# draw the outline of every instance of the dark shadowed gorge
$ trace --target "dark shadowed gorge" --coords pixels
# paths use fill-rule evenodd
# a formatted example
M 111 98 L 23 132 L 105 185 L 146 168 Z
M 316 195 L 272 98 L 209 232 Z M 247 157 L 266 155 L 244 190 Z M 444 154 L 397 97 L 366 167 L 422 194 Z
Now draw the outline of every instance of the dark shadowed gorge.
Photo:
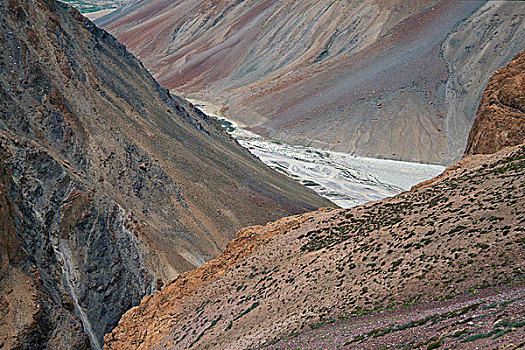
M 239 229 L 332 204 L 269 169 L 224 133 L 218 124 L 160 86 L 134 57 L 110 35 L 79 14 L 75 9 L 52 0 L 0 0 L 0 19 L 0 347 L 7 349 L 101 349 L 104 334 L 115 326 L 122 313 L 162 286 L 164 282 L 221 254 L 227 243 Z

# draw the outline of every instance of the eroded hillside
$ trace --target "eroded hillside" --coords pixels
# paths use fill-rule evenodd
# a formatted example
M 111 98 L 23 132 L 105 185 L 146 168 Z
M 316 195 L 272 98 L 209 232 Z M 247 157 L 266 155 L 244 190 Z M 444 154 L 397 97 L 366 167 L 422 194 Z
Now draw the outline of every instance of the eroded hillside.
M 365 156 L 436 163 L 451 164 L 462 156 L 483 88 L 492 72 L 508 62 L 525 44 L 525 9 L 520 2 L 450 1 L 277 1 L 273 0 L 239 1 L 230 0 L 218 1 L 203 0 L 175 1 L 156 0 L 138 2 L 99 21 L 140 58 L 161 84 L 179 93 L 224 106 L 225 115 L 270 138 Z
M 465 159 L 433 182 L 393 198 L 347 210 L 321 211 L 303 215 L 294 226 L 282 225 L 278 235 L 242 260 L 232 260 L 225 271 L 199 281 L 204 267 L 180 278 L 124 315 L 118 326 L 106 339 L 107 349 L 137 348 L 142 349 L 169 348 L 245 349 L 263 345 L 285 336 L 310 329 L 320 322 L 369 312 L 443 299 L 507 283 L 522 286 L 524 255 L 522 239 L 525 225 L 524 199 L 525 163 L 525 145 L 489 156 L 478 156 Z M 513 313 L 513 322 L 521 324 L 520 328 L 509 329 L 496 343 L 510 342 L 523 336 L 523 320 Z M 477 332 L 472 326 L 463 338 L 444 339 L 448 344 L 456 343 Z M 348 342 L 362 334 L 362 340 L 368 338 L 366 328 L 354 330 Z M 262 234 L 279 223 L 256 229 L 256 234 Z M 492 339 L 480 337 L 482 343 Z
M 108 33 L 99 29 L 72 8 L 52 0 L 1 0 L 0 5 L 0 240 L 0 348 L 57 349 L 101 348 L 103 334 L 111 330 L 123 313 L 168 280 L 219 255 L 238 229 L 331 204 L 313 193 L 270 170 L 224 133 L 218 124 L 160 86 L 134 57 Z
M 459 348 L 523 348 L 525 336 L 525 290 L 524 286 L 525 252 L 525 144 L 500 149 L 507 145 L 519 142 L 514 135 L 523 129 L 524 120 L 514 107 L 519 107 L 523 72 L 522 55 L 518 55 L 507 67 L 497 71 L 486 88 L 469 144 L 476 146 L 490 143 L 490 155 L 468 155 L 435 178 L 424 182 L 397 196 L 346 210 L 326 209 L 287 218 L 267 225 L 242 229 L 221 257 L 176 279 L 124 315 L 116 329 L 105 337 L 107 349 L 251 349 L 255 348 L 282 349 L 296 348 L 307 349 L 374 349 L 388 347 L 437 349 L 441 346 Z

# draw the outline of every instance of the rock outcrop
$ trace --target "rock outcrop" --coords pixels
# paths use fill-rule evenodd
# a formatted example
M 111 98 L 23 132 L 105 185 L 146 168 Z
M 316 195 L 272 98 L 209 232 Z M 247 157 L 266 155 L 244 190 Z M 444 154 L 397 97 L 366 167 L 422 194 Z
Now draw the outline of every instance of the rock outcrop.
M 162 286 L 164 282 L 219 255 L 238 229 L 324 206 L 331 203 L 269 169 L 224 133 L 218 124 L 159 86 L 137 59 L 112 37 L 67 5 L 51 0 L 0 0 L 0 348 L 5 349 L 101 349 L 104 334 L 115 326 L 122 313 Z
M 244 1 L 227 0 L 217 1 L 204 0 L 170 1 L 136 1 L 99 22 L 139 57 L 161 84 L 178 93 L 223 106 L 225 115 L 263 135 L 277 140 L 365 156 L 450 165 L 461 158 L 482 92 L 490 75 L 498 68 L 508 63 L 525 45 L 524 8 L 520 2 L 432 1 L 359 1 L 311 0 L 278 1 L 268 0 Z
M 506 147 L 518 145 L 525 142 L 525 49 L 513 59 L 507 66 L 496 71 L 490 79 L 486 88 L 483 93 L 474 124 L 470 133 L 465 152 L 466 155 L 477 154 L 492 154 Z

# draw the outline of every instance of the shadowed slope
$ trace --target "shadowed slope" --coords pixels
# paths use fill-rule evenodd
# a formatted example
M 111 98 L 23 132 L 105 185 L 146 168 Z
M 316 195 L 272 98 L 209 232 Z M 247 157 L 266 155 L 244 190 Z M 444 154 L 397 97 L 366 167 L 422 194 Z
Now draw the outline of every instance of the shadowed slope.
M 161 87 L 132 55 L 110 35 L 96 27 L 72 8 L 51 0 L 0 0 L 0 187 L 1 219 L 0 302 L 1 306 L 0 341 L 6 348 L 86 348 L 88 335 L 93 348 L 100 348 L 103 334 L 113 327 L 123 312 L 170 279 L 219 255 L 235 232 L 242 227 L 329 205 L 327 201 L 269 169 L 224 133 L 218 124 Z

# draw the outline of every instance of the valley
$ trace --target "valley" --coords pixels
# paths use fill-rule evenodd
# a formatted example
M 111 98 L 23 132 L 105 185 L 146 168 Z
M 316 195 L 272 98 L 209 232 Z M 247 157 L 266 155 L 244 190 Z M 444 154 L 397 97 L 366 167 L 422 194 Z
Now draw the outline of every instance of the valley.
M 206 101 L 225 108 L 228 118 L 269 139 L 364 157 L 399 160 L 448 166 L 459 160 L 466 144 L 483 89 L 492 73 L 510 61 L 525 45 L 525 8 L 520 1 L 474 1 L 434 0 L 344 1 L 323 0 L 291 1 L 260 0 L 248 1 L 224 0 L 192 0 L 160 1 L 139 1 L 96 22 L 109 31 L 143 62 L 160 83 L 175 94 Z
M 524 294 L 525 170 L 525 49 L 492 76 L 483 94 L 466 152 L 462 159 L 433 179 L 423 182 L 396 196 L 347 209 L 324 209 L 285 218 L 263 226 L 248 227 L 239 232 L 220 257 L 179 277 L 126 313 L 115 330 L 105 336 L 106 349 L 136 348 L 205 349 L 318 349 L 372 349 L 396 346 L 403 348 L 500 348 L 521 349 L 525 344 Z
M 0 0 L 0 350 L 81 350 L 416 349 L 523 349 L 525 334 L 525 7 L 519 1 L 393 0 L 336 1 L 332 0 Z
M 193 99 L 187 99 L 195 106 L 208 115 L 217 119 L 228 133 L 264 163 L 273 169 L 295 180 L 341 207 L 346 208 L 385 198 L 409 190 L 412 186 L 436 176 L 444 170 L 445 166 L 423 164 L 381 159 L 365 158 L 339 152 L 328 151 L 311 147 L 289 144 L 277 141 L 266 140 L 262 137 L 239 126 L 234 122 L 226 119 L 218 107 Z

